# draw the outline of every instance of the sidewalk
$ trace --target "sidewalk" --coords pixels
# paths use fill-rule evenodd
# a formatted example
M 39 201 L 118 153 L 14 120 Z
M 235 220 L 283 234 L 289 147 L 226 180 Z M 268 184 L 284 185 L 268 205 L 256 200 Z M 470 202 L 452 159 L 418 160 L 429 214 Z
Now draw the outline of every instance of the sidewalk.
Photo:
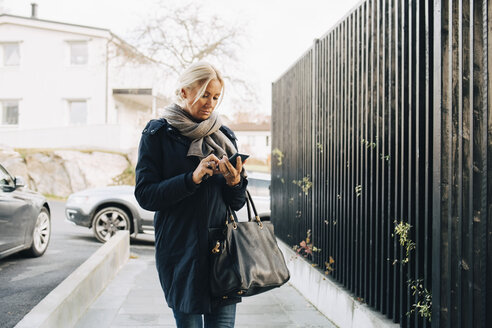
M 153 253 L 133 249 L 132 257 L 74 327 L 78 328 L 131 327 L 175 327 L 175 321 L 171 310 L 166 303 L 158 280 Z M 237 305 L 236 327 L 240 328 L 245 327 L 265 328 L 318 327 L 334 328 L 335 326 L 309 303 L 291 286 L 287 284 L 282 287 L 253 297 L 245 298 Z

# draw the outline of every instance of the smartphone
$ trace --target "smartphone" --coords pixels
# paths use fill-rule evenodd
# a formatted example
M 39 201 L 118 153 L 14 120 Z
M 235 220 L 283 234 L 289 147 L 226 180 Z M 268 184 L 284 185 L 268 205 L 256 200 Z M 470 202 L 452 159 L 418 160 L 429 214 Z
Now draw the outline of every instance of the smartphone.
M 237 153 L 233 155 L 228 159 L 235 168 L 236 166 L 236 161 L 238 156 L 240 156 L 243 164 L 248 157 L 249 159 L 249 155 Z

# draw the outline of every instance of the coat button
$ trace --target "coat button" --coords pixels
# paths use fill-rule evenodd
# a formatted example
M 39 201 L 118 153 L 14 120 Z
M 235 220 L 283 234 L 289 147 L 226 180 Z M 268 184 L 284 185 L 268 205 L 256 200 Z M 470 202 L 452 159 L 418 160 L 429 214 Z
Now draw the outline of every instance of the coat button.
M 147 132 L 149 130 L 145 129 L 144 128 L 143 132 Z
M 153 130 L 155 129 L 151 130 L 151 133 L 154 133 L 155 130 Z

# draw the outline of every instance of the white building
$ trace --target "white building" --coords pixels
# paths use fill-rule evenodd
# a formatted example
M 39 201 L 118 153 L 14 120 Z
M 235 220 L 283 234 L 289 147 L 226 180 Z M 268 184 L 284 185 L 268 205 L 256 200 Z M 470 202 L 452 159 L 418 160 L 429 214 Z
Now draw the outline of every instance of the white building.
M 37 19 L 35 5 L 33 5 L 33 17 L 22 17 L 4 14 L 0 15 L 0 144 L 16 148 L 72 148 L 126 150 L 137 147 L 140 133 L 147 120 L 156 114 L 156 108 L 165 104 L 167 100 L 157 97 L 155 87 L 160 78 L 158 67 L 142 58 L 136 50 L 107 29 L 56 22 Z
M 270 164 L 271 148 L 271 134 L 269 122 L 264 122 L 262 123 L 230 123 L 226 125 L 233 130 L 238 140 L 238 147 L 241 153 L 249 154 L 251 158 L 248 163 L 259 163 Z

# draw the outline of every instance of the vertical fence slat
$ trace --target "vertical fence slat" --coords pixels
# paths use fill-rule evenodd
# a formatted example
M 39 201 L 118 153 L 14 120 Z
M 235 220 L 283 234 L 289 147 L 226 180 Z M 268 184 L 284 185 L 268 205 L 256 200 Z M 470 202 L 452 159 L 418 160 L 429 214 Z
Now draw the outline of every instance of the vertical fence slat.
M 381 149 L 377 153 L 381 168 L 380 181 L 380 193 L 378 193 L 378 197 L 380 204 L 378 208 L 379 213 L 378 217 L 381 222 L 381 227 L 378 232 L 380 236 L 379 246 L 379 271 L 380 287 L 378 292 L 379 296 L 379 302 L 378 310 L 385 314 L 385 304 L 386 300 L 385 293 L 387 277 L 385 262 L 387 262 L 385 254 L 386 248 L 386 231 L 387 219 L 385 211 L 386 192 L 385 185 L 387 180 L 384 160 L 384 154 L 386 154 L 386 140 L 387 142 L 386 127 L 386 96 L 388 91 L 386 82 L 387 80 L 387 33 L 387 2 L 382 0 L 382 6 L 381 33 L 380 31 L 381 41 L 380 52 L 382 52 L 382 63 L 380 73 L 382 81 L 380 85 L 381 89 L 378 96 L 381 101 L 381 122 L 380 126 L 381 142 Z
M 399 208 L 400 204 L 399 189 L 400 184 L 398 171 L 401 165 L 399 153 L 400 145 L 399 141 L 400 131 L 400 122 L 401 94 L 400 90 L 401 86 L 401 73 L 400 69 L 401 57 L 401 5 L 400 0 L 396 0 L 395 13 L 395 112 L 395 121 L 394 152 L 391 156 L 394 160 L 395 164 L 394 178 L 394 185 L 395 203 L 393 215 L 393 221 L 400 217 Z M 394 270 L 393 281 L 393 299 L 394 299 L 392 312 L 394 320 L 399 319 L 400 307 L 400 302 L 399 271 L 399 266 L 395 266 L 398 256 L 401 258 L 400 248 L 398 246 L 397 238 L 393 238 L 393 266 Z
M 425 119 L 425 144 L 424 183 L 426 187 L 424 194 L 424 232 L 420 239 L 424 241 L 423 267 L 424 281 L 423 285 L 426 290 L 432 290 L 431 286 L 432 272 L 431 250 L 432 242 L 432 237 L 430 233 L 432 227 L 431 225 L 432 221 L 430 216 L 432 199 L 431 198 L 432 184 L 430 171 L 432 167 L 432 140 L 430 135 L 432 126 L 431 103 L 430 98 L 432 94 L 432 77 L 430 69 L 433 67 L 431 54 L 432 28 L 432 20 L 433 16 L 430 10 L 430 4 L 431 0 L 427 0 L 424 5 L 424 22 L 425 26 L 423 30 L 425 42 L 424 48 L 422 51 L 425 58 Z M 429 323 L 426 319 L 424 322 L 424 328 L 429 327 Z
M 433 31 L 435 32 L 433 36 L 433 74 L 433 128 L 433 150 L 432 183 L 433 188 L 432 197 L 432 213 L 434 217 L 441 218 L 442 214 L 442 205 L 441 201 L 442 195 L 441 181 L 442 171 L 440 161 L 442 154 L 441 142 L 442 136 L 442 126 L 443 98 L 442 94 L 445 87 L 442 78 L 444 72 L 442 58 L 442 54 L 445 53 L 444 47 L 445 39 L 445 35 L 440 31 L 445 15 L 445 6 L 441 3 L 436 4 L 431 12 L 434 18 Z M 440 219 L 434 219 L 432 223 L 432 299 L 433 305 L 432 309 L 433 327 L 437 327 L 441 322 L 441 306 L 442 302 L 441 293 L 441 273 L 442 261 L 441 252 L 442 234 L 441 236 L 442 222 Z
M 376 14 L 375 19 L 376 26 L 375 31 L 375 51 L 374 51 L 376 60 L 375 71 L 375 112 L 375 125 L 374 140 L 376 146 L 372 151 L 371 163 L 375 163 L 375 173 L 371 175 L 374 179 L 373 195 L 371 204 L 374 204 L 373 214 L 374 226 L 374 277 L 374 289 L 373 306 L 378 309 L 379 308 L 378 299 L 379 286 L 377 277 L 380 277 L 379 268 L 379 263 L 381 259 L 378 255 L 380 243 L 379 237 L 380 225 L 380 220 L 379 211 L 380 207 L 379 200 L 380 189 L 379 185 L 381 180 L 379 175 L 380 165 L 378 153 L 380 146 L 380 133 L 379 129 L 380 119 L 380 80 L 381 58 L 381 42 L 380 33 L 381 29 L 380 25 L 381 21 L 381 2 L 378 0 L 375 7 Z
M 481 188 L 481 211 L 484 221 L 488 221 L 488 225 L 482 225 L 482 238 L 488 234 L 488 241 L 483 241 L 488 258 L 480 274 L 483 278 L 492 276 L 492 185 L 490 176 L 492 168 L 492 102 L 492 75 L 489 70 L 492 66 L 492 44 L 491 40 L 492 34 L 492 26 L 489 24 L 492 19 L 492 4 L 488 1 L 484 0 L 481 7 L 477 6 L 477 9 L 481 9 L 482 17 L 482 39 L 483 58 L 483 65 L 480 71 L 480 81 L 483 86 L 482 97 L 483 126 L 481 139 L 482 153 L 482 165 L 481 169 L 482 175 L 480 180 Z M 485 279 L 484 290 L 484 296 L 480 299 L 481 303 L 480 313 L 473 317 L 479 318 L 484 309 L 492 307 L 492 279 Z M 487 311 L 487 318 L 482 318 L 483 326 L 485 326 L 485 322 L 492 322 L 492 311 Z
M 369 140 L 368 129 L 368 117 L 370 97 L 369 93 L 370 77 L 369 70 L 370 46 L 370 13 L 372 6 L 371 1 L 366 1 L 366 29 L 365 38 L 366 36 L 365 44 L 366 48 L 365 59 L 365 81 L 366 89 L 364 105 L 364 130 L 363 135 L 366 142 Z M 369 262 L 370 256 L 369 247 L 370 233 L 368 217 L 367 215 L 363 215 L 363 219 L 364 223 L 362 228 L 364 235 L 364 270 L 363 274 L 364 280 L 363 284 L 364 288 L 363 298 L 368 302 L 369 300 Z M 364 173 L 363 190 L 364 188 L 363 197 L 363 208 L 367 211 L 368 197 L 369 191 L 368 184 L 368 153 L 367 146 L 364 150 L 364 156 L 363 169 Z
M 356 132 L 356 154 L 357 158 L 356 185 L 355 189 L 356 195 L 356 210 L 355 217 L 356 221 L 355 234 L 356 234 L 355 239 L 356 248 L 354 273 L 355 277 L 355 284 L 354 293 L 357 295 L 361 295 L 361 273 L 362 245 L 361 216 L 360 193 L 359 189 L 361 185 L 361 173 L 362 169 L 361 150 L 362 145 L 361 138 L 361 126 L 362 122 L 360 110 L 356 110 L 357 123 Z M 363 7 L 357 8 L 356 15 L 357 18 L 356 23 L 357 24 L 356 31 L 356 70 L 355 68 L 357 89 L 360 90 L 359 95 L 357 98 L 357 108 L 362 108 L 362 103 L 363 95 L 362 72 L 363 68 L 362 63 L 362 33 Z
M 349 270 L 349 279 L 350 277 L 348 288 L 353 293 L 355 289 L 354 287 L 355 283 L 355 264 L 356 234 L 355 236 L 356 228 L 355 194 L 354 191 L 355 186 L 356 162 L 355 154 L 356 148 L 355 140 L 356 136 L 356 123 L 355 112 L 357 100 L 356 77 L 356 64 L 355 60 L 356 56 L 356 27 L 357 15 L 355 11 L 351 16 L 350 25 L 350 59 L 351 67 L 349 71 L 351 80 L 350 85 L 350 114 L 351 118 L 350 127 L 350 144 L 349 148 L 350 152 L 350 181 L 348 190 L 349 192 L 349 217 L 351 221 L 351 226 L 349 230 L 350 255 Z

